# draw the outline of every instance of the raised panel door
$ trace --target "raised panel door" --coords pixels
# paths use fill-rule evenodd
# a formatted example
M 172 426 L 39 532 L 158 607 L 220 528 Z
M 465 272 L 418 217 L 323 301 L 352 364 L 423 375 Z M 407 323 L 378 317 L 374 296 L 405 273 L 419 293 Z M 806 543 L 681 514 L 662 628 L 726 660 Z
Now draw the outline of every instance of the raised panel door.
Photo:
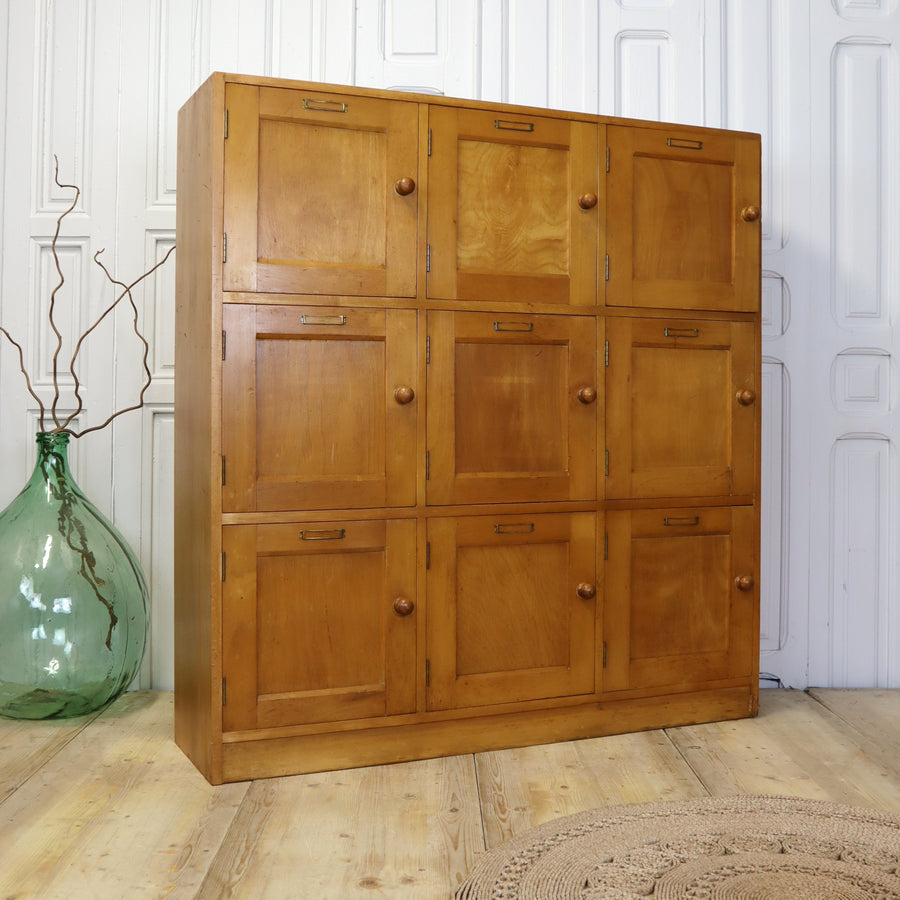
M 226 352 L 222 365 L 223 391 L 223 507 L 226 512 L 345 508 L 415 505 L 416 495 L 416 419 L 419 402 L 416 393 L 416 312 L 401 310 L 229 304 L 223 310 Z
M 427 439 L 429 466 L 426 494 L 428 504 L 442 504 L 595 499 L 597 480 L 596 452 L 600 397 L 596 356 L 596 320 L 591 317 L 429 311 L 428 316 L 429 341 Z
M 607 512 L 608 552 L 604 614 L 604 638 L 608 644 L 603 679 L 603 691 L 652 688 L 677 688 L 709 681 L 751 677 L 758 651 L 758 534 L 757 516 L 754 507 L 726 507 L 722 508 L 680 508 Z
M 432 710 L 513 702 L 591 693 L 594 689 L 597 602 L 595 517 L 594 513 L 511 516 L 507 515 L 429 519 L 427 532 L 429 545 L 427 642 L 430 676 L 427 691 L 427 707 Z
M 606 303 L 611 306 L 749 311 L 758 311 L 760 298 L 760 146 L 758 136 L 729 133 L 711 133 L 674 126 L 669 130 L 612 126 L 607 129 L 610 158 L 608 181 L 608 220 L 615 225 L 608 231 L 607 250 L 609 257 Z
M 416 103 L 315 91 L 227 84 L 228 125 L 225 146 L 225 218 L 226 250 L 222 282 L 225 291 L 239 291 L 413 297 L 416 289 L 416 227 L 418 212 L 418 107 Z
M 602 127 L 596 124 L 522 114 L 432 106 L 429 111 L 430 143 L 428 216 L 429 268 L 426 294 L 431 298 L 483 301 L 510 301 L 596 305 L 598 250 L 605 212 L 604 183 L 600 176 L 598 149 Z
M 223 595 L 223 673 L 226 680 L 223 719 L 225 731 L 374 717 L 414 711 L 416 642 L 415 520 L 305 523 L 270 525 L 236 525 L 223 527 L 224 568 Z
M 752 495 L 756 489 L 759 463 L 759 429 L 755 326 L 751 323 L 671 319 L 610 317 L 606 323 L 609 346 L 606 387 L 608 470 L 606 493 L 609 499 Z

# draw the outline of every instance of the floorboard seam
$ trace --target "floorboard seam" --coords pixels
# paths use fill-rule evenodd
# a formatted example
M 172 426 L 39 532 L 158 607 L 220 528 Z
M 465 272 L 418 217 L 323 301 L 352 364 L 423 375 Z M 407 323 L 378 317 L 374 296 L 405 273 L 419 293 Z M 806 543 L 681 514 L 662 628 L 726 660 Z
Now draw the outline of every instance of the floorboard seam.
M 855 742 L 859 750 L 890 771 L 900 776 L 900 766 L 897 765 L 896 756 L 892 749 L 885 753 L 885 746 L 874 736 L 867 731 L 858 723 L 848 718 L 833 708 L 824 700 L 811 693 L 812 689 L 808 689 L 803 692 L 829 715 L 846 727 L 855 736 Z
M 472 763 L 474 776 L 475 780 L 476 794 L 478 802 L 478 808 L 481 827 L 483 849 L 486 853 L 488 847 L 487 843 L 484 807 L 480 785 L 479 771 L 476 758 L 476 754 L 470 754 Z
M 802 692 L 830 715 L 845 725 L 863 740 L 877 744 L 868 733 L 863 730 L 860 726 L 847 718 L 839 712 L 832 708 L 825 700 L 818 697 L 812 693 L 812 689 L 807 689 Z
M 669 733 L 670 729 L 664 728 L 662 732 L 675 751 L 689 769 L 700 785 L 706 792 L 709 797 L 714 796 L 713 792 L 695 768 Z M 680 729 L 672 729 L 675 730 L 682 730 Z
M 78 730 L 74 732 L 50 754 L 41 760 L 39 764 L 16 784 L 9 789 L 7 793 L 0 797 L 0 807 L 19 790 L 27 784 L 33 778 L 50 762 L 75 740 L 85 733 L 88 727 L 92 724 L 108 709 L 110 704 L 107 705 L 86 717 L 84 722 Z

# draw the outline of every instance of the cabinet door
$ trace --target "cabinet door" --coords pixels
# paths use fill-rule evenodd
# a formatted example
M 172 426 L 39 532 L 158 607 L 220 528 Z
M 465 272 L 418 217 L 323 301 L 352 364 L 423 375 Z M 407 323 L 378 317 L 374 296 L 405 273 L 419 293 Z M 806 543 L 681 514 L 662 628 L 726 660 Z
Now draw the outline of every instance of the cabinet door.
M 410 520 L 276 525 L 243 525 L 223 527 L 224 570 L 223 595 L 223 673 L 226 678 L 223 717 L 225 731 L 374 717 L 414 711 L 416 642 L 415 577 L 415 522 Z
M 648 498 L 753 495 L 758 477 L 759 443 L 755 326 L 749 323 L 687 320 L 608 318 L 609 363 L 606 371 L 608 472 L 606 486 L 607 498 Z
M 416 315 L 415 311 L 227 304 L 223 313 L 226 352 L 222 367 L 223 389 L 223 507 L 226 512 L 414 505 L 416 496 L 415 456 L 417 403 L 416 390 Z
M 477 706 L 590 693 L 594 690 L 595 659 L 596 563 L 595 514 L 573 514 L 429 519 L 428 528 L 430 566 L 426 576 L 428 599 L 427 638 L 430 677 L 427 692 L 428 709 Z
M 607 512 L 608 552 L 604 614 L 604 636 L 607 646 L 603 691 L 686 686 L 715 680 L 751 677 L 756 671 L 758 655 L 758 596 L 755 584 L 758 570 L 758 520 L 753 507 L 613 511 Z
M 613 224 L 608 233 L 609 274 L 606 303 L 613 306 L 752 311 L 759 309 L 760 279 L 760 147 L 758 135 L 712 134 L 674 126 L 671 130 L 612 127 L 607 129 L 610 152 L 608 219 Z
M 599 397 L 596 355 L 596 324 L 593 317 L 468 313 L 433 311 L 428 313 L 430 360 L 427 370 L 429 398 L 427 425 L 429 472 L 426 491 L 428 504 L 472 503 L 590 499 L 596 498 L 596 452 Z
M 432 107 L 429 111 L 431 150 L 429 165 L 428 234 L 431 258 L 426 290 L 431 298 L 485 301 L 513 301 L 596 305 L 598 243 L 606 205 L 598 163 L 599 125 L 514 113 Z
M 246 291 L 412 297 L 416 288 L 417 157 L 417 103 L 306 91 L 228 84 L 226 90 L 228 128 L 225 150 L 225 191 L 224 208 L 226 244 L 223 284 L 225 291 Z

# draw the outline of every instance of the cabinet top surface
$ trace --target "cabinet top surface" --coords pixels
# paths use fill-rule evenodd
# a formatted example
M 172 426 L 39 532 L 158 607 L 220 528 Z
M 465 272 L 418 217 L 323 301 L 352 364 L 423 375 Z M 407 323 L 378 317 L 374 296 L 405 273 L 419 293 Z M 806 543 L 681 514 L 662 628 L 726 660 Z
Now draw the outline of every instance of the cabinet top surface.
M 659 129 L 670 129 L 674 127 L 709 133 L 725 133 L 744 136 L 759 141 L 761 136 L 757 133 L 677 123 L 633 119 L 593 114 L 580 111 L 527 106 L 446 96 L 427 93 L 419 93 L 369 88 L 347 85 L 230 73 L 215 72 L 209 77 L 208 82 L 231 83 L 297 90 L 313 90 L 318 92 L 396 100 L 433 105 L 484 110 L 510 111 L 514 110 L 527 114 L 578 120 L 610 125 L 628 125 Z

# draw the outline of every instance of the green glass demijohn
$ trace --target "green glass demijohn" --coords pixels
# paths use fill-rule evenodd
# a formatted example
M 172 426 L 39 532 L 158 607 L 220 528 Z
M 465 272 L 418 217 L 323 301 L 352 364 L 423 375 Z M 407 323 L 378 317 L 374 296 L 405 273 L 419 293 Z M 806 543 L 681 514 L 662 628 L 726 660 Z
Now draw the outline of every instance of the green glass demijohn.
M 0 716 L 23 719 L 39 719 L 76 716 L 95 710 L 119 695 L 132 682 L 144 654 L 147 632 L 148 589 L 141 567 L 125 540 L 78 488 L 69 470 L 67 456 L 69 434 L 57 432 L 37 434 L 38 453 L 34 472 L 23 490 L 0 515 Z

